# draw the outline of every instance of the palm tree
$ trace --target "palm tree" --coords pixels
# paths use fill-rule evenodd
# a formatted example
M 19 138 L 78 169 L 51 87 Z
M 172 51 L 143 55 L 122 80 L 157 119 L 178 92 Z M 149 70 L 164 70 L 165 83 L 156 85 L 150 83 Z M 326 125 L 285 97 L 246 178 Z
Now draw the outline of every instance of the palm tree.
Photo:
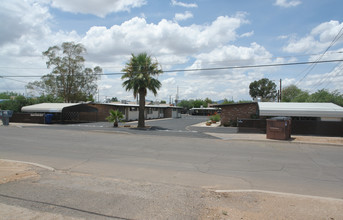
M 109 122 L 113 122 L 113 127 L 118 127 L 118 122 L 122 120 L 124 117 L 123 113 L 117 110 L 115 112 L 112 108 L 109 113 L 111 114 L 106 118 Z
M 145 107 L 145 98 L 149 89 L 156 97 L 157 91 L 162 85 L 160 81 L 153 77 L 157 76 L 163 72 L 159 67 L 158 62 L 153 62 L 150 56 L 147 55 L 147 53 L 141 53 L 136 56 L 133 53 L 130 61 L 126 65 L 126 67 L 122 71 L 126 73 L 122 76 L 122 80 L 126 80 L 121 85 L 128 91 L 133 90 L 133 94 L 135 99 L 139 94 L 139 109 L 138 128 L 145 128 L 145 119 L 144 115 Z

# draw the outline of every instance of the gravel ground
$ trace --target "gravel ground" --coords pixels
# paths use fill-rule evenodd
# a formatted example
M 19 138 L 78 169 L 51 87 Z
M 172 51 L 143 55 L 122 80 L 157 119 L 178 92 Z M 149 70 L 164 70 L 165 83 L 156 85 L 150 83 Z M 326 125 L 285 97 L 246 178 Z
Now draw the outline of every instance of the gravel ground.
M 215 189 L 205 188 L 189 187 L 178 185 L 132 181 L 101 177 L 96 177 L 78 173 L 72 173 L 57 171 L 53 172 L 31 165 L 14 162 L 0 161 L 0 176 L 2 180 L 7 179 L 0 186 L 0 213 L 1 219 L 327 219 L 331 220 L 338 219 L 343 219 L 343 200 L 287 194 L 242 191 L 236 192 L 216 192 Z

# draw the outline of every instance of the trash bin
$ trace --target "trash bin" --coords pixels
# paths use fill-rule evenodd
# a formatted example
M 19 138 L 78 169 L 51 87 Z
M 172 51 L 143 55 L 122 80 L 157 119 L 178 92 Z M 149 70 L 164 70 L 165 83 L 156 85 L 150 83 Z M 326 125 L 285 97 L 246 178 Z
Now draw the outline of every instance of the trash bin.
M 9 124 L 9 118 L 12 117 L 13 113 L 13 111 L 11 110 L 2 110 L 1 112 L 0 110 L 0 114 L 2 121 L 2 122 L 4 126 L 8 126 Z
M 267 127 L 266 131 L 267 139 L 286 140 L 290 139 L 291 137 L 291 118 L 289 117 L 273 117 L 275 118 L 267 119 Z
M 53 114 L 45 114 L 45 124 L 51 124 L 52 122 Z

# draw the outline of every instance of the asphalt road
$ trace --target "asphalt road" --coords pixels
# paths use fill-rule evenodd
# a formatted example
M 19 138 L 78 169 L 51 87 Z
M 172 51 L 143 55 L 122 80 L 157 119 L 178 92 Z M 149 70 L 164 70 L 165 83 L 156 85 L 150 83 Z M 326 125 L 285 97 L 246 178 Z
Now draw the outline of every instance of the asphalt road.
M 1 154 L 0 158 L 26 161 L 43 164 L 64 172 L 75 172 L 100 177 L 108 177 L 128 180 L 201 187 L 220 189 L 252 189 L 267 190 L 339 198 L 343 198 L 343 148 L 339 147 L 303 144 L 293 144 L 281 142 L 262 142 L 224 141 L 219 139 L 207 138 L 200 132 L 186 129 L 188 123 L 184 122 L 182 129 L 158 125 L 153 126 L 166 128 L 172 132 L 161 131 L 162 129 L 143 131 L 129 129 L 119 130 L 109 127 L 99 127 L 99 124 L 45 126 L 41 127 L 0 127 L 0 150 Z M 169 120 L 169 124 L 179 121 Z M 190 118 L 188 122 L 195 122 Z M 173 135 L 160 135 L 167 133 Z

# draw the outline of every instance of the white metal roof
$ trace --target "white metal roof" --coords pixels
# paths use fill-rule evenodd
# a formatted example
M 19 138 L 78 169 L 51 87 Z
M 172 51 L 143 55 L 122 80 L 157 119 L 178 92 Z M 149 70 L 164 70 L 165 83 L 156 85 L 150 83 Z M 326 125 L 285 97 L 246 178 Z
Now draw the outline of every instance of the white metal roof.
M 328 117 L 343 118 L 343 108 L 335 104 L 331 103 L 291 103 L 283 102 L 279 103 L 267 102 L 258 102 L 259 110 L 259 116 L 282 116 L 305 117 Z
M 61 113 L 63 109 L 63 108 L 73 106 L 79 105 L 82 103 L 42 103 L 38 104 L 27 106 L 22 107 L 21 111 L 24 112 L 33 112 L 38 113 L 36 112 L 54 113 Z
M 165 104 L 161 104 L 163 105 L 145 105 L 145 107 L 154 108 L 183 108 L 181 107 L 176 106 L 172 106 Z M 137 104 L 131 104 L 115 103 L 104 103 L 107 105 L 119 106 L 128 107 L 139 107 L 139 105 Z
M 192 108 L 189 110 L 218 110 L 218 108 L 210 107 L 206 107 L 202 108 Z

